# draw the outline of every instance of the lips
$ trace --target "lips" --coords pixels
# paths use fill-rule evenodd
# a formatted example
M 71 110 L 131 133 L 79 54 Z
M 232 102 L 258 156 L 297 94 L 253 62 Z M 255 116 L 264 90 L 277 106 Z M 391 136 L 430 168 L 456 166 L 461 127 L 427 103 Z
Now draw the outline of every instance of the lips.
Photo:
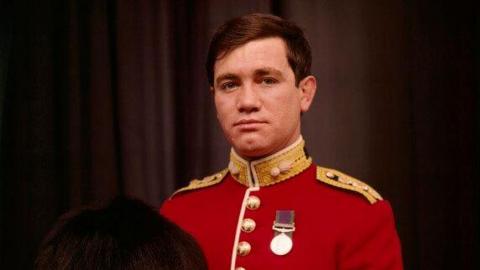
M 238 128 L 242 131 L 254 131 L 260 128 L 260 126 L 268 122 L 256 119 L 242 119 L 240 120 L 235 122 L 233 126 Z
M 245 125 L 258 124 L 263 124 L 267 122 L 265 121 L 264 121 L 253 119 L 242 119 L 240 120 L 235 122 L 234 125 L 235 126 Z

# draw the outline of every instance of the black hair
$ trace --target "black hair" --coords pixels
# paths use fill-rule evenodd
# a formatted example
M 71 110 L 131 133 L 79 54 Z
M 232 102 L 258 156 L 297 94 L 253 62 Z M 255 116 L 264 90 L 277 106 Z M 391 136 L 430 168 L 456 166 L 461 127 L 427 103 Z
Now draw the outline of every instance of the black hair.
M 199 247 L 193 238 L 174 224 L 163 217 L 155 210 L 142 202 L 137 200 L 120 197 L 113 200 L 105 207 L 92 207 L 70 212 L 62 217 L 48 234 L 41 247 L 35 263 L 35 270 L 53 269 L 72 270 L 76 269 L 91 270 L 95 269 L 110 270 L 116 269 L 121 270 L 154 270 L 207 269 L 204 257 Z

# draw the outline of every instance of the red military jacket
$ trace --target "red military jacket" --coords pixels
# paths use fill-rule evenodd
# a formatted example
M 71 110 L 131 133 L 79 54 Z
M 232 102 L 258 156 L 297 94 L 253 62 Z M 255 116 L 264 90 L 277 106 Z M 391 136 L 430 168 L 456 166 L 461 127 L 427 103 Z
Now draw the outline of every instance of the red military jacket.
M 353 270 L 402 269 L 401 249 L 395 226 L 392 210 L 388 202 L 382 199 L 378 193 L 362 182 L 335 170 L 315 166 L 304 151 L 304 143 L 302 138 L 293 145 L 271 156 L 256 161 L 245 161 L 232 150 L 229 168 L 201 180 L 193 180 L 190 185 L 178 191 L 169 199 L 165 201 L 160 212 L 195 237 L 202 248 L 207 259 L 210 270 L 243 269 L 290 269 Z M 274 224 L 277 210 L 288 210 L 294 212 L 293 232 L 286 233 L 292 244 L 272 245 L 273 238 L 280 233 Z M 287 254 L 278 255 L 273 252 L 277 248 L 287 248 Z

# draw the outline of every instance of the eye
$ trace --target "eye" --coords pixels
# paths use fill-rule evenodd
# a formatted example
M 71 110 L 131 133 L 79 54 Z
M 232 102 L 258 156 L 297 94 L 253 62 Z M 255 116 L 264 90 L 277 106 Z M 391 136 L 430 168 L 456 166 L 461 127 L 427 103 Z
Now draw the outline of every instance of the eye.
M 270 77 L 265 77 L 264 79 L 263 77 L 261 82 L 264 86 L 265 85 L 269 86 L 277 83 L 279 81 L 274 78 Z
M 224 91 L 231 91 L 237 88 L 240 85 L 237 82 L 233 81 L 229 81 L 225 82 L 220 85 L 220 89 Z

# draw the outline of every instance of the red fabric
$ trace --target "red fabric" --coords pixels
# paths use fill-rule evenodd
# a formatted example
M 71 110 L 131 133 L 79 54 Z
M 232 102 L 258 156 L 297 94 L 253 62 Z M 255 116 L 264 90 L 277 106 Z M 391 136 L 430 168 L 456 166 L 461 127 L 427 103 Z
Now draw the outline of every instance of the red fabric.
M 390 205 L 386 200 L 371 204 L 359 194 L 324 184 L 316 179 L 316 169 L 313 165 L 304 172 L 286 181 L 250 193 L 260 198 L 261 206 L 255 210 L 246 209 L 244 218 L 252 218 L 256 223 L 255 231 L 249 233 L 241 232 L 239 240 L 249 242 L 252 248 L 250 253 L 244 257 L 237 256 L 236 267 L 241 266 L 248 270 L 255 269 L 316 269 L 329 270 L 366 269 L 370 270 L 383 269 L 402 269 L 401 250 Z M 236 182 L 231 175 L 227 175 L 221 183 L 207 188 L 181 193 L 166 201 L 161 208 L 161 213 L 177 224 L 196 238 L 204 252 L 211 270 L 229 270 L 237 223 L 246 187 Z M 270 242 L 274 235 L 272 228 L 276 210 L 295 210 L 295 230 L 293 234 L 293 248 L 287 255 L 277 256 L 270 251 Z

